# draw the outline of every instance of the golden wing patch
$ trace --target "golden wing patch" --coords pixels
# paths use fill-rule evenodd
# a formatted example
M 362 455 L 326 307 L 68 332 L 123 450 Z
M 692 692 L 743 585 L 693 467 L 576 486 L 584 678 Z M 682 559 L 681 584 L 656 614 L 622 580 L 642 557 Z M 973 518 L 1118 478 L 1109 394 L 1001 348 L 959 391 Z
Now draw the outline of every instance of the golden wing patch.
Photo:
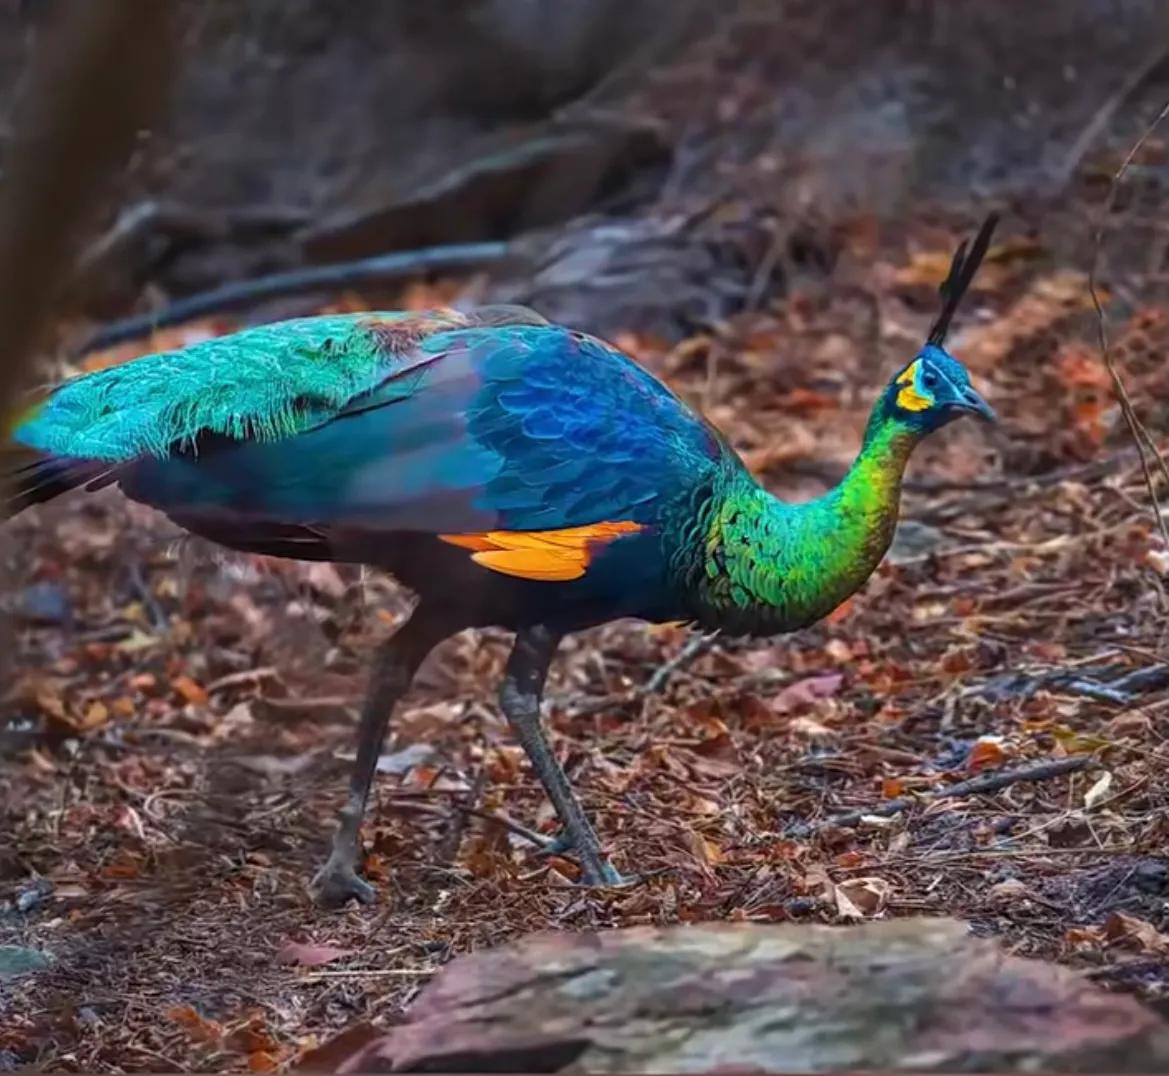
M 916 389 L 916 377 L 920 364 L 920 360 L 916 360 L 896 379 L 896 384 L 905 386 L 898 393 L 896 401 L 899 407 L 909 411 L 921 411 L 926 410 L 933 406 L 934 402 L 933 398 L 925 395 Z
M 594 547 L 643 529 L 641 525 L 630 521 L 617 521 L 557 530 L 525 532 L 498 531 L 463 534 L 438 534 L 439 540 L 473 551 L 472 560 L 484 567 L 502 574 L 540 581 L 568 581 L 582 577 L 588 568 Z

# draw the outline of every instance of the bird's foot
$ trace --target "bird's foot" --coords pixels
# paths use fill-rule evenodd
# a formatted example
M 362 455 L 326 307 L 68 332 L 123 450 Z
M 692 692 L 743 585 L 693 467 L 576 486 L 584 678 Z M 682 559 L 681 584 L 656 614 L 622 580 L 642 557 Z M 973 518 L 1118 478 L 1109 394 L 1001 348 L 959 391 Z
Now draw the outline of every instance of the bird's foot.
M 573 841 L 565 830 L 562 830 L 553 837 L 541 837 L 535 854 L 539 856 L 571 855 L 575 848 Z
M 566 827 L 553 837 L 544 838 L 540 843 L 536 855 L 541 856 L 562 856 L 578 860 L 581 870 L 581 885 L 588 887 L 630 887 L 642 881 L 638 875 L 627 876 L 620 873 L 598 849 L 586 846 L 586 851 L 581 852 Z
M 376 892 L 373 886 L 359 875 L 351 859 L 332 855 L 313 878 L 310 888 L 315 902 L 320 906 L 328 908 L 340 908 L 352 899 L 366 905 L 376 902 Z
M 616 888 L 628 888 L 638 885 L 643 880 L 637 875 L 622 875 L 607 858 L 600 858 L 597 863 L 590 865 L 582 858 L 581 865 L 582 875 L 580 884 L 585 887 Z

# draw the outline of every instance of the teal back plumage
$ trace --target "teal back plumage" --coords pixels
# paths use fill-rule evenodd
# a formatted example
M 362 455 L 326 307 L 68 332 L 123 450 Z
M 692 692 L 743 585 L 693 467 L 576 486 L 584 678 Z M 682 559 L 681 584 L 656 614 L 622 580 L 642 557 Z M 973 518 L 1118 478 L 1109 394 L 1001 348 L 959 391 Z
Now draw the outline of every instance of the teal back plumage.
M 112 461 L 124 460 L 144 454 L 163 458 L 201 432 L 217 433 L 236 440 L 272 441 L 288 438 L 338 413 L 352 398 L 375 387 L 388 375 L 396 356 L 379 348 L 376 337 L 365 328 L 371 316 L 350 314 L 304 318 L 251 328 L 78 377 L 63 384 L 17 432 L 20 442 L 47 452 Z M 375 317 L 400 321 L 408 315 L 390 312 Z

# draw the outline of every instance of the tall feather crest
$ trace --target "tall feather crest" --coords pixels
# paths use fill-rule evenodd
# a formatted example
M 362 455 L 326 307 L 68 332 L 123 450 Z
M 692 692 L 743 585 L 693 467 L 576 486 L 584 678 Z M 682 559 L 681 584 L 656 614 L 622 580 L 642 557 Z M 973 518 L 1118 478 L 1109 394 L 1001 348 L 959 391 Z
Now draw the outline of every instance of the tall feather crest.
M 961 243 L 954 255 L 948 275 L 938 289 L 942 298 L 942 308 L 928 335 L 927 344 L 943 347 L 952 319 L 988 250 L 991 238 L 999 218 L 998 214 L 993 212 L 986 217 L 967 255 L 967 240 Z

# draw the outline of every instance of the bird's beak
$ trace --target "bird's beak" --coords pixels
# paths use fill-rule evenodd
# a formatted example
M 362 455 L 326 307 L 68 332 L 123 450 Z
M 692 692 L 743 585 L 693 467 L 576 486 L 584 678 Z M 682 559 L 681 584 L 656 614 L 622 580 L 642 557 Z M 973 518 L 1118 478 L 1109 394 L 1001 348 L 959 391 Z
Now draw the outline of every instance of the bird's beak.
M 970 386 L 963 390 L 962 397 L 953 404 L 960 410 L 988 423 L 993 423 L 997 421 L 997 417 L 994 411 L 983 397 Z

